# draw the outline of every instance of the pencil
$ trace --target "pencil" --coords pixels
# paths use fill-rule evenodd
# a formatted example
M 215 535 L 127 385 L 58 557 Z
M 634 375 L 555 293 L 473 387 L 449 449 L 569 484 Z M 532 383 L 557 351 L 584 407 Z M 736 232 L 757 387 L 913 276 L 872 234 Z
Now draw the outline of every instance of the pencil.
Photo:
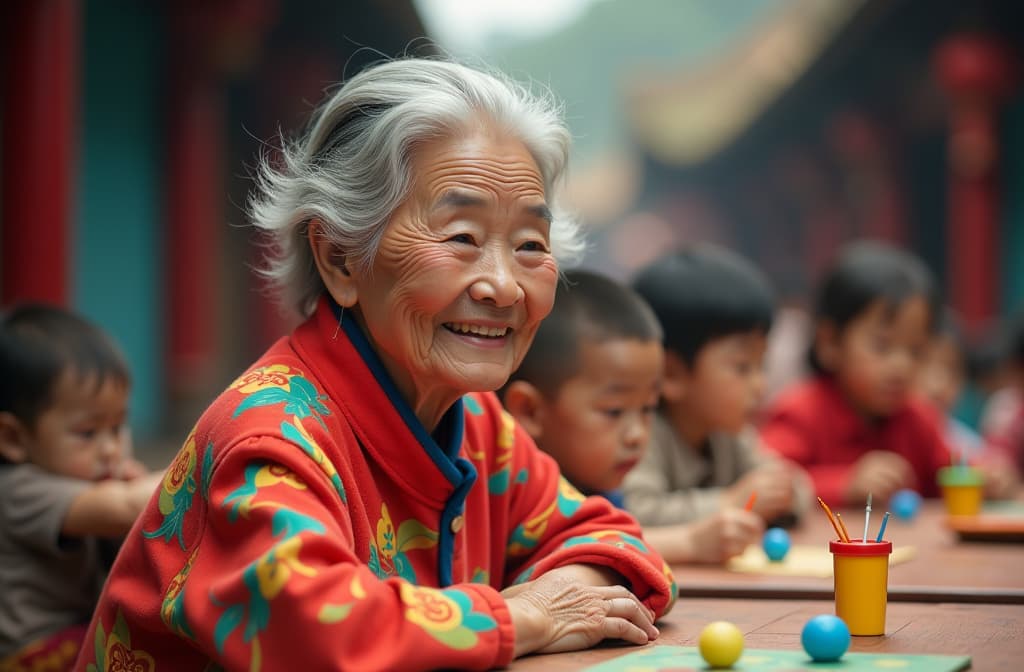
M 756 501 L 757 495 L 756 491 L 753 491 L 749 497 L 744 507 L 745 511 L 752 511 L 754 505 Z
M 887 523 L 890 516 L 890 512 L 886 511 L 884 516 L 875 542 L 882 542 Z
M 846 526 L 841 517 L 841 513 L 836 513 L 836 519 L 840 527 L 842 535 L 842 540 L 848 544 L 850 540 Z
M 836 533 L 838 539 L 843 541 L 843 535 L 833 514 L 827 504 L 823 501 L 821 497 L 817 497 L 818 502 L 826 514 Z

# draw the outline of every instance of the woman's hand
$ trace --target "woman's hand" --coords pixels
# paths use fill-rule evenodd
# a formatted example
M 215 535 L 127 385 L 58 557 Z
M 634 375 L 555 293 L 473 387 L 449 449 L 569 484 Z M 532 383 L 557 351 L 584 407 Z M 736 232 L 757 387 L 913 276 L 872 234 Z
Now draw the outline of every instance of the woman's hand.
M 658 630 L 653 624 L 655 614 L 626 588 L 618 585 L 602 586 L 587 585 L 572 566 L 563 570 L 555 569 L 530 582 L 511 587 L 503 591 L 515 629 L 515 657 L 535 652 L 550 653 L 577 650 L 590 647 L 605 639 L 619 639 L 639 645 L 645 644 L 659 635 Z

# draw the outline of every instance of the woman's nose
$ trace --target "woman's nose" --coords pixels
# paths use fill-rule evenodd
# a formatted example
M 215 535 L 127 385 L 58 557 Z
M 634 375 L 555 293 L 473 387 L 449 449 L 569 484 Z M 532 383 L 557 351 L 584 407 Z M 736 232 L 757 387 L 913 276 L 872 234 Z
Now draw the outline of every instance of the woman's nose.
M 470 295 L 473 300 L 492 303 L 498 307 L 510 306 L 520 302 L 524 299 L 525 295 L 514 272 L 514 262 L 509 258 L 509 254 L 503 250 L 491 250 L 481 260 L 481 268 L 477 278 L 470 287 Z

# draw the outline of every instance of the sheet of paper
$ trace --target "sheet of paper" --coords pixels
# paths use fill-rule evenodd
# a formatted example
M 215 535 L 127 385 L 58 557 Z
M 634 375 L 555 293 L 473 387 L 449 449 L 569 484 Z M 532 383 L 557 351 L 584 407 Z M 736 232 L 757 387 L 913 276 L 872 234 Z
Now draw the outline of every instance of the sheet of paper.
M 727 565 L 728 569 L 739 572 L 794 576 L 821 577 L 827 578 L 833 576 L 833 557 L 825 546 L 796 545 L 791 548 L 784 559 L 779 562 L 771 562 L 759 546 L 750 545 L 743 554 L 730 560 Z M 915 556 L 917 550 L 912 546 L 895 546 L 890 557 L 890 565 L 906 562 Z

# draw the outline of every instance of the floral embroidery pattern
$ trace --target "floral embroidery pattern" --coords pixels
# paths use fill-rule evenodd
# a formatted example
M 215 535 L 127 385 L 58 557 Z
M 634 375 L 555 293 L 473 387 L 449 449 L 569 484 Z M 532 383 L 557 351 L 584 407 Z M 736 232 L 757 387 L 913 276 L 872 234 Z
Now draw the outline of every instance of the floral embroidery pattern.
M 320 395 L 314 385 L 302 376 L 300 372 L 294 372 L 288 367 L 281 364 L 257 369 L 243 376 L 234 383 L 231 387 L 247 395 L 231 417 L 236 418 L 248 409 L 283 403 L 285 413 L 299 418 L 312 417 L 325 426 L 321 416 L 330 415 L 330 411 L 323 402 L 328 401 L 327 395 Z
M 583 495 L 566 480 L 560 476 L 555 500 L 549 506 L 536 516 L 517 526 L 511 534 L 507 551 L 510 556 L 518 556 L 527 554 L 536 546 L 539 539 L 543 537 L 551 517 L 556 508 L 563 517 L 569 518 L 573 516 L 585 499 Z
M 251 646 L 250 670 L 257 671 L 261 668 L 261 651 L 258 634 L 267 628 L 270 618 L 270 601 L 276 597 L 287 584 L 294 572 L 308 577 L 315 576 L 316 570 L 299 561 L 299 554 L 302 548 L 301 533 L 308 532 L 323 535 L 326 529 L 319 520 L 285 508 L 280 508 L 274 514 L 271 521 L 271 532 L 274 537 L 281 537 L 279 542 L 243 571 L 243 582 L 248 590 L 249 598 L 248 604 L 241 603 L 221 605 L 211 593 L 211 599 L 217 606 L 226 607 L 214 628 L 214 641 L 218 651 L 223 654 L 227 639 L 238 626 L 245 622 L 242 635 L 243 641 Z
M 198 547 L 190 555 L 185 565 L 172 580 L 166 592 L 161 605 L 161 618 L 169 630 L 189 639 L 195 638 L 185 618 L 184 606 L 185 584 L 198 551 Z
M 194 474 L 197 458 L 194 432 L 186 440 L 185 444 L 164 476 L 158 500 L 158 508 L 163 517 L 162 524 L 155 530 L 142 532 L 147 539 L 162 537 L 167 544 L 176 536 L 182 551 L 187 550 L 183 535 L 183 522 L 185 516 L 192 506 L 196 485 Z M 212 447 L 208 446 L 206 453 L 212 467 Z M 204 473 L 207 467 L 204 459 Z M 203 486 L 208 489 L 208 485 Z
M 369 567 L 381 580 L 390 576 L 399 576 L 411 582 L 416 582 L 415 571 L 406 554 L 407 551 L 433 548 L 437 543 L 439 534 L 416 519 L 408 519 L 402 522 L 396 532 L 386 504 L 381 503 L 381 516 L 376 525 L 376 541 L 371 540 Z
M 296 417 L 291 424 L 285 420 L 281 424 L 281 430 L 284 437 L 298 444 L 317 465 L 323 473 L 327 476 L 335 490 L 339 495 L 343 504 L 347 505 L 347 498 L 345 489 L 339 475 L 332 462 L 328 459 L 323 451 L 302 425 Z
M 500 426 L 496 440 L 496 444 L 498 451 L 495 462 L 498 469 L 488 477 L 488 489 L 491 495 L 503 495 L 507 492 L 511 479 L 511 465 L 513 454 L 515 420 L 507 411 L 502 410 L 500 416 Z
M 86 672 L 153 672 L 155 668 L 155 662 L 151 655 L 141 650 L 132 650 L 131 637 L 122 614 L 119 610 L 116 616 L 114 625 L 109 635 L 105 633 L 102 620 L 97 621 L 94 641 L 95 653 L 95 662 L 86 665 Z
M 330 624 L 342 621 L 348 617 L 352 609 L 357 601 L 365 599 L 366 593 L 359 579 L 359 575 L 355 573 L 350 583 L 349 591 L 354 599 L 353 601 L 340 604 L 324 604 L 321 608 L 318 614 L 318 621 L 325 624 Z
M 609 543 L 618 548 L 625 548 L 629 546 L 644 554 L 651 553 L 642 540 L 634 536 L 619 530 L 600 530 L 589 534 L 570 538 L 564 542 L 563 547 L 568 547 L 588 543 Z
M 464 408 L 471 414 L 475 416 L 481 416 L 484 412 L 482 407 L 477 399 L 471 395 L 463 395 Z
M 281 364 L 276 364 L 255 369 L 244 373 L 231 384 L 229 389 L 237 389 L 242 393 L 248 395 L 268 388 L 275 387 L 282 389 L 288 389 L 290 375 L 304 375 L 302 372 Z
M 229 521 L 235 522 L 239 514 L 247 518 L 251 509 L 261 507 L 276 507 L 280 505 L 275 502 L 252 503 L 259 489 L 283 483 L 297 490 L 307 489 L 305 483 L 296 475 L 287 468 L 277 464 L 249 464 L 244 471 L 244 483 L 229 494 L 225 499 L 223 504 L 226 508 L 230 504 Z
M 663 561 L 662 562 L 662 572 L 663 574 L 669 582 L 670 586 L 669 600 L 662 614 L 667 614 L 673 607 L 678 597 L 679 593 L 678 585 L 674 577 L 668 564 Z
M 406 619 L 418 625 L 437 640 L 454 649 L 463 650 L 472 648 L 478 641 L 478 633 L 496 629 L 496 621 L 487 614 L 473 611 L 472 601 L 467 594 L 457 589 L 437 589 L 417 586 L 403 582 L 400 586 L 400 597 L 406 607 L 405 614 Z

